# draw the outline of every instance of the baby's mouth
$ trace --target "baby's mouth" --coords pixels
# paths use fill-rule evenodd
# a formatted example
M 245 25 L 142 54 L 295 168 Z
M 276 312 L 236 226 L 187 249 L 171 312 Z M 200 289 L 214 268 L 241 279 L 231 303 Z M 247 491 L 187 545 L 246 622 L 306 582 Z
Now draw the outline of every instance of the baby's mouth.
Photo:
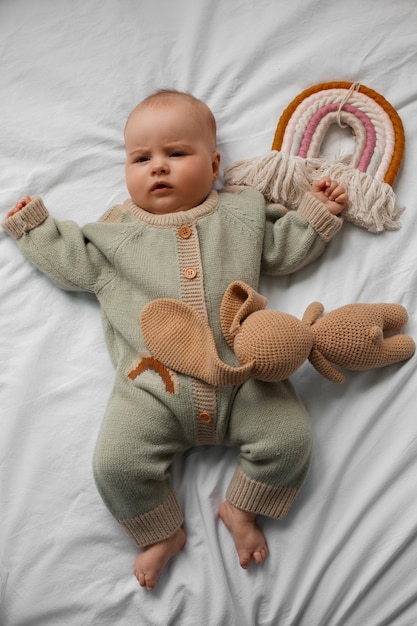
M 167 189 L 171 189 L 171 186 L 166 183 L 162 182 L 157 182 L 151 187 L 151 191 L 162 190 Z

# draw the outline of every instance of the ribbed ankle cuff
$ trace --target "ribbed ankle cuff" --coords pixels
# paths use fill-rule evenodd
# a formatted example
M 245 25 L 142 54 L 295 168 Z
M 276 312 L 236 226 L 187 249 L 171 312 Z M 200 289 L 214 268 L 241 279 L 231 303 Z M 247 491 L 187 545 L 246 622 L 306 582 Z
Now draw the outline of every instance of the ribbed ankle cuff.
M 252 513 L 259 514 L 278 519 L 282 519 L 289 511 L 299 491 L 299 488 L 286 486 L 276 487 L 262 483 L 248 477 L 238 468 L 235 473 L 228 488 L 226 496 L 227 500 L 236 507 Z
M 184 521 L 182 512 L 179 506 L 176 497 L 171 491 L 165 501 L 158 507 L 144 514 L 131 518 L 119 520 L 119 522 L 138 547 L 144 547 L 156 543 L 165 539 L 171 536 L 180 528 Z

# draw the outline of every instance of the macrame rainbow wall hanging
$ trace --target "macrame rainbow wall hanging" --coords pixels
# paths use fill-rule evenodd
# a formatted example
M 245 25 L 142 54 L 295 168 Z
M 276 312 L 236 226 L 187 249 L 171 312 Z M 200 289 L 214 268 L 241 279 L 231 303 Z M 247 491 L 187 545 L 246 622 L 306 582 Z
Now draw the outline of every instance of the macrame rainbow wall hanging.
M 225 170 L 224 179 L 227 185 L 247 185 L 257 187 L 271 202 L 279 202 L 291 209 L 296 209 L 304 192 L 310 188 L 312 180 L 327 175 L 344 185 L 348 191 L 349 201 L 343 212 L 345 219 L 372 232 L 399 229 L 398 219 L 404 209 L 397 202 L 392 186 L 400 168 L 404 153 L 405 141 L 403 126 L 399 115 L 388 101 L 375 91 L 357 83 L 341 81 L 317 84 L 303 91 L 291 102 L 281 115 L 276 129 L 271 152 L 263 156 L 235 163 Z M 353 154 L 339 159 L 330 160 L 320 156 L 320 150 L 327 132 L 333 124 L 351 128 L 355 143 Z

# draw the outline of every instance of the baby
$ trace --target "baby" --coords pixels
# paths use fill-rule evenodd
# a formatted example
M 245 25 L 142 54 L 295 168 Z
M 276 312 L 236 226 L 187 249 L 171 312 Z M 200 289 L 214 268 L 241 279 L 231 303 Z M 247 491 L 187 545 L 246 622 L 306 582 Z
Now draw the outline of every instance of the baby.
M 80 228 L 74 222 L 53 220 L 40 197 L 25 197 L 11 210 L 2 225 L 29 259 L 63 289 L 94 292 L 101 306 L 105 334 L 116 371 L 114 385 L 97 442 L 94 458 L 94 473 L 99 492 L 110 511 L 140 549 L 133 567 L 140 585 L 152 590 L 170 558 L 183 548 L 186 537 L 181 509 L 171 486 L 169 468 L 177 456 L 195 445 L 216 444 L 239 447 L 238 465 L 218 514 L 232 535 L 241 566 L 246 569 L 252 560 L 260 565 L 268 554 L 267 542 L 255 518 L 261 514 L 280 520 L 288 512 L 307 474 L 311 451 L 311 432 L 308 415 L 289 382 L 267 383 L 250 379 L 238 387 L 213 387 L 198 379 L 168 370 L 148 352 L 141 335 L 140 314 L 145 305 L 156 298 L 168 297 L 190 303 L 211 326 L 221 360 L 235 366 L 238 361 L 222 335 L 219 314 L 222 297 L 230 282 L 241 279 L 256 290 L 260 274 L 288 275 L 318 258 L 342 224 L 340 214 L 348 198 L 343 187 L 327 178 L 314 182 L 296 211 L 287 211 L 283 206 L 268 204 L 259 192 L 248 187 L 219 192 L 212 187 L 219 174 L 220 155 L 216 148 L 216 124 L 212 112 L 203 102 L 186 93 L 162 89 L 145 99 L 131 113 L 125 126 L 126 182 L 130 199 L 106 212 L 100 221 Z

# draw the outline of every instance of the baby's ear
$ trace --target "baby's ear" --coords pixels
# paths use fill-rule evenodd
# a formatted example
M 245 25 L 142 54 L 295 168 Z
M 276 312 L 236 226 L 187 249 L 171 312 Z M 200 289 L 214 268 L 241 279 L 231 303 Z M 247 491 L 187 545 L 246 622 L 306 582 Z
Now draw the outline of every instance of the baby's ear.
M 213 154 L 212 164 L 213 174 L 213 182 L 216 180 L 219 174 L 220 168 L 221 154 L 217 151 L 216 150 Z

